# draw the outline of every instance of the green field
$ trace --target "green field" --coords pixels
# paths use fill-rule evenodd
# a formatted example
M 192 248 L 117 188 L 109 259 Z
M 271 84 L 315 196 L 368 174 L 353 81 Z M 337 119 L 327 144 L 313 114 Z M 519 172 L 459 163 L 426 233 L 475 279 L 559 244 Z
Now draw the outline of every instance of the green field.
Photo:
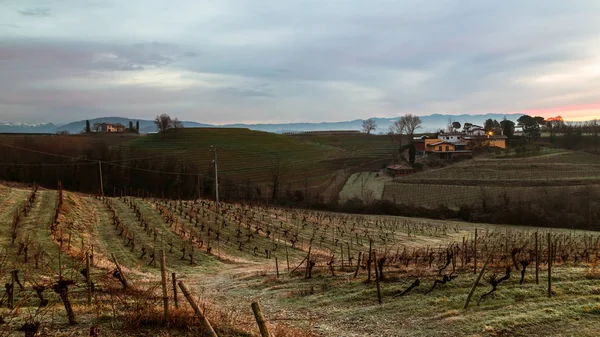
M 136 191 L 148 189 L 157 196 L 165 193 L 174 198 L 183 190 L 188 195 L 201 190 L 204 196 L 210 195 L 214 178 L 212 145 L 218 149 L 218 170 L 225 196 L 236 197 L 252 194 L 251 198 L 267 200 L 271 199 L 273 186 L 277 182 L 279 195 L 288 197 L 299 194 L 304 198 L 333 198 L 342 186 L 344 177 L 342 172 L 378 168 L 387 163 L 394 147 L 388 136 L 370 136 L 359 134 L 308 137 L 283 135 L 238 128 L 189 128 L 142 136 L 125 134 L 100 134 L 63 136 L 53 135 L 0 135 L 0 179 L 31 183 L 36 182 L 47 188 L 55 188 L 57 180 L 63 180 L 68 188 L 93 193 L 100 192 L 98 161 L 102 162 L 105 187 L 111 192 L 119 191 L 121 185 L 126 185 Z
M 289 137 L 308 144 L 318 144 L 340 150 L 344 151 L 339 155 L 345 158 L 348 166 L 354 163 L 359 163 L 383 158 L 390 159 L 397 149 L 389 135 L 368 135 L 360 133 L 352 134 L 332 134 L 306 133 L 291 135 Z
M 299 142 L 286 136 L 244 129 L 207 128 L 174 130 L 164 135 L 154 134 L 143 137 L 122 146 L 134 158 L 137 153 L 141 152 L 164 156 L 170 161 L 193 163 L 201 167 L 207 167 L 212 163 L 213 155 L 209 148 L 214 145 L 218 150 L 218 157 L 219 173 L 224 176 L 241 181 L 249 179 L 255 182 L 267 182 L 271 180 L 271 171 L 279 167 L 282 177 L 286 180 L 303 180 L 308 169 L 311 173 L 308 177 L 317 177 L 332 173 L 332 168 L 323 161 L 336 155 L 331 148 L 314 144 L 308 144 Z

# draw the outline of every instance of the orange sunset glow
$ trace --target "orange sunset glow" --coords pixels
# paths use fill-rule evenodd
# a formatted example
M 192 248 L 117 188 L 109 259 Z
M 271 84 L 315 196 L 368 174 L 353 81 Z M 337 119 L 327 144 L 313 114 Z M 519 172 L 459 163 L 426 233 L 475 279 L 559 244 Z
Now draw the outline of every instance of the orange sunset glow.
M 600 103 L 595 103 L 591 104 L 583 105 L 566 106 L 553 108 L 541 109 L 534 109 L 521 111 L 523 114 L 539 116 L 550 118 L 559 115 L 566 121 L 586 121 L 596 119 L 600 119 Z

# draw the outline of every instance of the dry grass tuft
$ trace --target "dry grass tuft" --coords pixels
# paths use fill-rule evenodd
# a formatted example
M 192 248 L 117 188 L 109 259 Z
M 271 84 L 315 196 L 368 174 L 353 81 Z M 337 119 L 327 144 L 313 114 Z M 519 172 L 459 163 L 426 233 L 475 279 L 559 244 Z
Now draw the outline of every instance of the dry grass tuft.
M 600 303 L 595 304 L 590 306 L 585 306 L 584 308 L 584 312 L 587 313 L 591 314 L 600 315 Z
M 586 278 L 595 280 L 600 279 L 600 268 L 598 268 L 595 266 L 594 266 L 585 271 L 585 276 Z

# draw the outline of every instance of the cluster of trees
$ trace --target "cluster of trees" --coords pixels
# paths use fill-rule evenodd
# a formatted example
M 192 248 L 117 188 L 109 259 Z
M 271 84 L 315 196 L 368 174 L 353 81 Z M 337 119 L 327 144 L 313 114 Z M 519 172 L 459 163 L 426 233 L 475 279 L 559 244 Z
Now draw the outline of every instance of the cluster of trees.
M 161 132 L 165 132 L 170 129 L 177 129 L 184 128 L 183 122 L 180 121 L 176 118 L 171 118 L 169 115 L 165 114 L 161 114 L 155 118 L 154 122 L 158 131 Z
M 126 127 L 120 123 L 116 123 L 115 125 L 118 129 L 123 128 L 124 132 L 135 133 L 139 133 L 139 121 L 136 121 L 135 127 L 132 121 L 129 121 L 128 127 Z M 92 125 L 91 126 L 89 120 L 86 120 L 85 128 L 82 131 L 82 133 L 88 133 L 97 132 L 95 133 L 102 131 L 102 123 L 97 122 Z
M 157 132 L 164 132 L 170 129 L 178 129 L 184 127 L 183 123 L 177 118 L 172 118 L 167 114 L 161 114 L 155 118 L 154 122 L 156 126 Z M 119 129 L 123 129 L 124 132 L 133 133 L 139 133 L 139 121 L 136 121 L 135 126 L 130 120 L 127 127 L 117 122 L 114 126 Z M 86 120 L 85 128 L 82 131 L 82 133 L 87 133 L 98 132 L 102 131 L 102 123 L 94 123 L 91 125 L 89 120 Z M 376 126 L 375 124 L 371 130 L 375 130 Z M 68 134 L 68 132 L 61 132 L 61 134 Z
M 537 139 L 541 137 L 541 131 L 549 132 L 550 136 L 550 142 L 564 145 L 571 148 L 576 147 L 579 143 L 584 141 L 586 136 L 591 138 L 592 144 L 598 145 L 600 133 L 600 122 L 596 119 L 584 122 L 566 122 L 559 116 L 546 119 L 542 117 L 538 116 L 533 117 L 528 115 L 523 115 L 518 120 L 518 125 L 523 128 L 523 136 L 529 141 Z M 563 137 L 558 138 L 559 134 Z
M 539 138 L 541 134 L 541 128 L 545 123 L 545 118 L 538 116 L 534 117 L 527 115 L 522 115 L 517 121 L 519 126 L 521 126 L 523 130 L 523 136 L 529 141 L 531 141 Z

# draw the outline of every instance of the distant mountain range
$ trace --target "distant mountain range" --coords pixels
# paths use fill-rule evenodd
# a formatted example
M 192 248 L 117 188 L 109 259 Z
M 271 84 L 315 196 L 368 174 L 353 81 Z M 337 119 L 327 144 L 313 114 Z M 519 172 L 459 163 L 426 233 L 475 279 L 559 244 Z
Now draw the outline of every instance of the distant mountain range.
M 190 121 L 183 121 L 184 126 L 188 128 L 215 127 L 242 128 L 276 133 L 291 132 L 344 130 L 361 130 L 363 119 L 337 122 L 305 123 L 261 124 L 238 124 L 216 125 L 206 124 Z M 445 128 L 449 120 L 462 123 L 469 122 L 474 124 L 483 125 L 486 119 L 495 119 L 499 121 L 505 118 L 515 121 L 523 114 L 495 114 L 473 115 L 466 114 L 458 115 L 450 115 L 434 114 L 426 116 L 421 116 L 422 124 L 418 131 L 425 132 L 433 132 Z M 0 122 L 0 133 L 55 133 L 61 131 L 67 131 L 71 133 L 79 133 L 85 128 L 85 119 L 61 125 L 51 123 L 41 124 L 11 123 Z M 127 126 L 131 120 L 134 124 L 139 121 L 141 134 L 157 131 L 152 120 L 131 119 L 120 117 L 102 117 L 89 120 L 91 125 L 95 123 L 119 123 Z M 371 118 L 376 121 L 377 127 L 375 133 L 387 133 L 389 128 L 397 118 Z

